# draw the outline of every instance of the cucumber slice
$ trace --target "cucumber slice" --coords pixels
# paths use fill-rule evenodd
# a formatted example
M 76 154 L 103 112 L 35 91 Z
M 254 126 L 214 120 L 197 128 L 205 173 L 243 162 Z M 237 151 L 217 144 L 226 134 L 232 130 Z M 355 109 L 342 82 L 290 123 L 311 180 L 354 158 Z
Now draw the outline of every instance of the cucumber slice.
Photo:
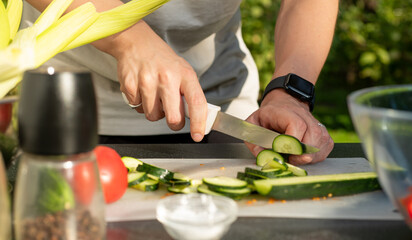
M 147 173 L 143 172 L 130 172 L 132 173 L 128 173 L 127 178 L 128 176 L 128 185 L 129 187 L 140 183 L 148 179 Z
M 255 180 L 254 183 L 256 190 L 259 194 L 272 197 L 278 199 L 283 199 L 287 200 L 311 198 L 317 197 L 338 196 L 348 195 L 381 189 L 375 172 L 363 172 L 361 173 L 352 173 L 336 174 L 312 176 L 296 177 L 259 180 Z
M 276 169 L 280 169 L 280 170 L 284 171 L 288 170 L 288 165 L 283 161 L 279 159 L 275 158 L 274 158 L 271 160 L 267 161 L 265 165 L 262 166 L 262 170 Z
M 213 191 L 209 189 L 207 185 L 203 184 L 202 184 L 198 186 L 197 189 L 198 192 L 201 193 L 212 195 L 219 196 L 224 196 L 224 195 Z
M 268 177 L 253 173 L 249 172 L 245 172 L 246 177 L 251 178 L 256 180 L 263 179 L 268 179 Z
M 167 183 L 171 185 L 171 186 L 186 185 L 191 185 L 191 180 L 190 178 L 186 176 L 181 173 L 174 173 L 173 178 Z
M 146 192 L 153 191 L 157 190 L 159 186 L 159 181 L 154 180 L 149 178 L 149 179 L 146 180 L 138 184 L 131 186 L 133 188 L 142 191 Z
M 245 169 L 245 173 L 251 173 L 257 175 L 258 175 L 269 178 L 275 177 L 284 171 L 279 168 L 274 168 L 262 170 L 255 169 L 247 167 Z
M 289 154 L 300 155 L 304 153 L 305 149 L 304 145 L 296 138 L 292 136 L 283 134 L 282 135 L 278 135 L 273 141 L 272 145 L 273 151 L 281 153 Z
M 290 177 L 295 176 L 292 174 L 294 173 L 288 170 L 287 171 L 283 171 L 283 172 L 277 175 L 276 175 L 273 177 L 271 178 L 279 178 L 286 177 Z
M 294 174 L 292 175 L 299 176 L 306 176 L 308 175 L 307 171 L 303 169 L 288 163 L 286 163 L 288 167 L 288 171 L 290 171 Z
M 167 182 L 167 184 L 169 184 L 171 186 L 187 186 L 191 185 L 191 181 L 189 180 L 185 181 L 187 180 L 175 180 L 173 179 Z
M 124 156 L 121 159 L 124 164 L 128 170 L 128 172 L 134 172 L 138 166 L 143 164 L 143 162 L 142 161 L 132 157 Z
M 281 160 L 282 162 L 286 162 L 285 161 L 284 157 L 280 154 L 274 151 L 269 149 L 265 149 L 260 152 L 259 153 L 256 158 L 256 165 L 263 167 L 268 161 L 272 161 L 275 158 Z
M 227 197 L 229 197 L 235 199 L 240 199 L 244 197 L 249 195 L 251 193 L 251 189 L 250 189 L 247 187 L 239 189 L 228 189 L 224 188 L 214 187 L 208 186 L 209 190 L 219 193 Z
M 181 173 L 177 172 L 175 172 L 173 176 L 173 180 L 180 181 L 190 181 L 191 179 L 185 175 Z
M 210 186 L 205 185 L 207 184 L 202 184 L 197 187 L 197 191 L 201 193 L 209 194 L 210 195 L 221 196 L 230 197 L 230 198 L 238 200 L 250 194 L 251 193 L 251 189 L 247 188 L 247 187 L 239 189 L 231 189 L 219 188 L 211 189 Z
M 196 193 L 197 191 L 197 186 L 189 185 L 191 186 L 182 185 L 178 185 L 180 186 L 170 186 L 166 189 L 170 192 L 177 193 L 189 194 L 190 193 Z
M 242 180 L 230 177 L 222 176 L 217 176 L 219 177 L 203 178 L 203 183 L 207 185 L 208 186 L 224 188 L 229 189 L 238 189 L 243 188 L 247 186 L 247 182 Z
M 173 177 L 174 173 L 166 169 L 161 168 L 150 164 L 144 163 L 143 164 L 137 166 L 137 171 L 146 172 L 149 174 L 159 178 L 160 181 L 166 183 L 172 179 L 173 179 Z

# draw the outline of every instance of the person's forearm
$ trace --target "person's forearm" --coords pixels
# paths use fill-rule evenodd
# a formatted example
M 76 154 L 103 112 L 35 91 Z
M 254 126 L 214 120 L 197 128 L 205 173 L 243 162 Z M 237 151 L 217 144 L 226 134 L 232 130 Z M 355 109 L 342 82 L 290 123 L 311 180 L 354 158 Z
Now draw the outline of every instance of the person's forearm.
M 103 0 L 105 1 L 99 0 L 73 0 L 72 4 L 68 8 L 66 12 L 68 12 L 74 9 L 87 2 L 92 2 L 98 12 L 109 10 L 123 4 L 123 2 L 119 0 Z M 119 40 L 120 33 L 118 33 L 100 40 L 90 43 L 97 48 L 112 55 L 114 54 L 113 52 L 118 48 L 114 47 Z M 28 3 L 38 10 L 42 12 L 49 5 L 52 0 L 27 0 Z
M 332 42 L 339 4 L 339 0 L 283 0 L 276 25 L 275 36 L 275 59 L 276 65 L 274 77 L 282 76 L 290 73 L 294 73 L 314 83 L 315 83 L 326 60 Z

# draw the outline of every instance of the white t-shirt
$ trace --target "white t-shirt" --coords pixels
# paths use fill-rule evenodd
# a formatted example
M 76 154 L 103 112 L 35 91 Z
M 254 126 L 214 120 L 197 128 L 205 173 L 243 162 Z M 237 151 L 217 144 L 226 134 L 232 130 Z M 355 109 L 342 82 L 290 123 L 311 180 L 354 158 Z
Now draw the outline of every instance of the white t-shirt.
M 223 111 L 244 119 L 259 107 L 257 102 L 259 87 L 259 82 L 257 69 L 250 53 L 242 39 L 239 7 L 241 0 L 222 1 L 218 0 L 199 1 L 195 0 L 173 0 L 164 5 L 144 19 L 162 39 L 166 41 L 176 53 L 188 61 L 196 72 L 208 102 L 222 107 Z M 123 102 L 117 77 L 117 63 L 113 57 L 98 50 L 90 44 L 59 54 L 46 64 L 53 65 L 67 65 L 87 68 L 92 72 L 98 101 L 99 125 L 99 134 L 106 135 L 152 135 L 176 133 L 168 128 L 165 119 L 154 122 L 148 121 L 143 114 L 138 113 Z M 40 13 L 24 1 L 23 24 L 34 22 Z M 189 123 L 178 133 L 189 132 Z

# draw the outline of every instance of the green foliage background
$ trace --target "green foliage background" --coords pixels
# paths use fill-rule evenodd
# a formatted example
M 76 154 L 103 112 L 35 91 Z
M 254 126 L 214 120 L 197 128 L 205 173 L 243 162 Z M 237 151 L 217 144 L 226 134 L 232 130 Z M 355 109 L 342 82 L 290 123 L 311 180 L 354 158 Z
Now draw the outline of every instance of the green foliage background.
M 412 26 L 412 0 L 346 0 L 341 1 L 334 39 L 329 56 L 318 80 L 316 88 L 316 102 L 314 114 L 319 120 L 327 126 L 330 133 L 335 142 L 355 142 L 359 141 L 355 132 L 348 112 L 346 99 L 348 94 L 358 89 L 373 86 L 382 85 L 412 83 Z M 280 1 L 262 0 L 243 0 L 241 7 L 243 36 L 254 57 L 260 73 L 261 91 L 270 80 L 275 66 L 274 59 L 274 29 L 276 18 L 280 5 Z

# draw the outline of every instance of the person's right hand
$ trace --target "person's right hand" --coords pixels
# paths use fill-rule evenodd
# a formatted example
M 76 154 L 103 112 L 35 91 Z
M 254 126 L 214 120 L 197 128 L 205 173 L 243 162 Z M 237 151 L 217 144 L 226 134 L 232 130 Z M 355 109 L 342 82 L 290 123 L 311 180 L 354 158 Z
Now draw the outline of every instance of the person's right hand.
M 184 96 L 188 104 L 191 129 L 191 135 L 194 141 L 201 141 L 204 135 L 207 112 L 207 102 L 195 72 L 191 66 L 186 60 L 179 56 L 144 22 L 141 21 L 132 27 L 120 33 L 108 38 L 97 41 L 93 44 L 97 48 L 110 54 L 116 58 L 118 62 L 118 76 L 120 84 L 120 89 L 126 96 L 130 104 L 136 105 L 143 104 L 135 109 L 138 113 L 144 113 L 147 119 L 151 121 L 156 121 L 165 117 L 168 125 L 171 129 L 176 131 L 182 129 L 185 123 L 183 104 L 181 96 Z

